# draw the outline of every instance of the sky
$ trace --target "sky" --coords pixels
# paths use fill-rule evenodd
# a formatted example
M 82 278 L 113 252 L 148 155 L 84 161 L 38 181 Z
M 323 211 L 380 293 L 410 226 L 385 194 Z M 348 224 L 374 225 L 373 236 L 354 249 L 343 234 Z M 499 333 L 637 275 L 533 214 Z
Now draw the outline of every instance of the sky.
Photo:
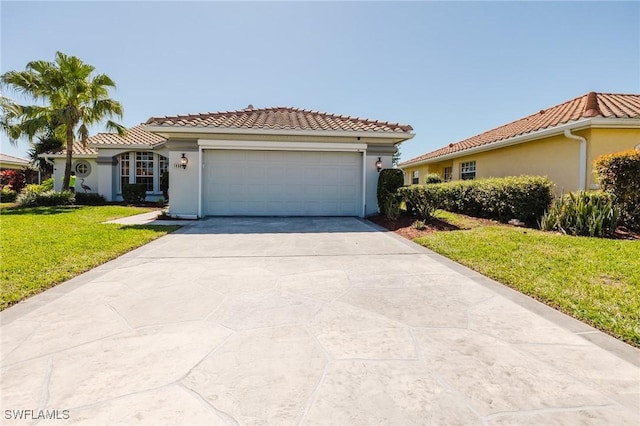
M 256 107 L 287 106 L 412 125 L 416 137 L 401 146 L 404 161 L 593 91 L 611 93 L 640 93 L 640 2 L 420 2 L 311 2 L 301 1 L 279 2 L 190 2 L 0 1 L 0 72 L 24 69 L 29 60 L 53 60 L 56 51 L 74 55 L 112 77 L 118 86 L 110 95 L 124 105 L 125 114 L 120 123 L 130 127 L 146 121 L 148 117 L 242 109 L 251 104 Z M 25 140 L 12 147 L 5 135 L 0 135 L 0 151 L 25 158 L 29 145 Z M 2 93 L 25 102 L 21 97 L 2 88 Z M 98 126 L 92 132 L 106 131 Z

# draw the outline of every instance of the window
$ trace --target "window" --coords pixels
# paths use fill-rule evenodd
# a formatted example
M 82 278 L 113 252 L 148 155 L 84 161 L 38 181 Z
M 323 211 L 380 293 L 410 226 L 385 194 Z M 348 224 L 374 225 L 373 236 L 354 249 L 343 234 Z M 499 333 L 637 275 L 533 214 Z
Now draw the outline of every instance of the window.
M 136 171 L 135 178 L 135 183 L 140 184 L 145 184 L 148 192 L 152 192 L 154 189 L 154 154 L 150 152 L 136 152 L 135 155 L 136 155 L 135 170 Z
M 84 178 L 86 178 L 91 172 L 91 167 L 89 163 L 85 160 L 78 160 L 74 165 L 73 169 L 75 172 L 77 177 Z
M 461 169 L 460 175 L 462 180 L 470 180 L 475 179 L 476 175 L 476 162 L 474 161 L 470 161 L 472 162 L 467 162 L 461 163 Z
M 419 184 L 419 171 L 413 171 L 412 174 L 412 184 Z
M 452 167 L 444 167 L 443 172 L 443 179 L 445 182 L 453 180 L 452 179 Z
M 119 158 L 120 167 L 119 192 L 121 192 L 124 184 L 145 184 L 147 192 L 160 192 L 160 176 L 167 171 L 168 165 L 168 158 L 152 152 L 141 152 L 129 152 L 121 154 Z
M 120 193 L 124 184 L 130 183 L 130 158 L 129 153 L 124 153 L 120 155 Z

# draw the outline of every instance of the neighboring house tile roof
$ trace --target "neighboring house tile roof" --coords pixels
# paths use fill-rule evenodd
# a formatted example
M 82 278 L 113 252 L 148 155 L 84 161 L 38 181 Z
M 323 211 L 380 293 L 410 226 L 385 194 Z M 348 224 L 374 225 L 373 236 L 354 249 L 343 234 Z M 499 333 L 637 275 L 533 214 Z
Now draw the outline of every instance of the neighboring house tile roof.
M 410 126 L 355 117 L 331 114 L 323 112 L 287 107 L 255 108 L 250 105 L 243 110 L 214 112 L 190 115 L 184 115 L 161 117 L 152 117 L 145 123 L 152 126 L 185 127 L 205 127 L 210 128 L 292 130 L 342 131 L 381 132 L 410 132 L 414 129 Z
M 596 117 L 640 119 L 640 94 L 612 94 L 591 92 L 582 96 L 528 116 L 456 143 L 452 143 L 447 146 L 401 163 L 400 167 L 413 164 L 462 151 L 471 148 L 489 144 L 510 138 L 562 125 L 577 120 Z
M 4 165 L 19 166 L 25 167 L 29 165 L 29 160 L 22 158 L 2 153 L 0 153 L 0 164 Z
M 97 151 L 94 147 L 102 147 L 112 145 L 149 145 L 150 147 L 164 142 L 164 138 L 144 130 L 142 125 L 137 125 L 127 130 L 127 135 L 122 137 L 115 133 L 99 133 L 88 138 L 86 146 L 78 141 L 74 142 L 73 149 L 73 153 L 77 155 L 96 155 Z M 66 148 L 64 147 L 59 150 L 46 153 L 52 155 L 66 155 Z

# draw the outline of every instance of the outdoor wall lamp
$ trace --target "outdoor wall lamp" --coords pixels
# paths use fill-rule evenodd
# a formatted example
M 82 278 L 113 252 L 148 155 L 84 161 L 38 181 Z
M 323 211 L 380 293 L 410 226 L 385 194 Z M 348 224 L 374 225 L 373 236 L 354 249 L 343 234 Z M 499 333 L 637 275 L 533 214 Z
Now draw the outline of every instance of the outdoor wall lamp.
M 185 153 L 182 153 L 182 156 L 181 156 L 179 165 L 184 169 L 186 169 L 188 163 L 188 159 L 186 158 Z
M 381 159 L 381 157 L 378 157 L 378 159 L 375 163 L 375 165 L 377 169 L 378 172 L 380 172 L 383 166 Z

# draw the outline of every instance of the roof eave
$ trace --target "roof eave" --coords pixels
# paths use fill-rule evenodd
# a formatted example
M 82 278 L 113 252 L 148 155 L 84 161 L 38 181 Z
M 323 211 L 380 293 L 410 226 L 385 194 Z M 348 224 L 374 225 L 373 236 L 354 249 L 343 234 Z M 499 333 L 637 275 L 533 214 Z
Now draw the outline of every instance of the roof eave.
M 327 137 L 360 137 L 398 140 L 393 143 L 401 142 L 413 138 L 416 134 L 409 132 L 379 132 L 357 131 L 338 131 L 316 130 L 269 129 L 226 128 L 169 126 L 147 125 L 142 128 L 149 132 L 168 138 L 173 134 L 235 134 L 258 135 L 306 136 Z

